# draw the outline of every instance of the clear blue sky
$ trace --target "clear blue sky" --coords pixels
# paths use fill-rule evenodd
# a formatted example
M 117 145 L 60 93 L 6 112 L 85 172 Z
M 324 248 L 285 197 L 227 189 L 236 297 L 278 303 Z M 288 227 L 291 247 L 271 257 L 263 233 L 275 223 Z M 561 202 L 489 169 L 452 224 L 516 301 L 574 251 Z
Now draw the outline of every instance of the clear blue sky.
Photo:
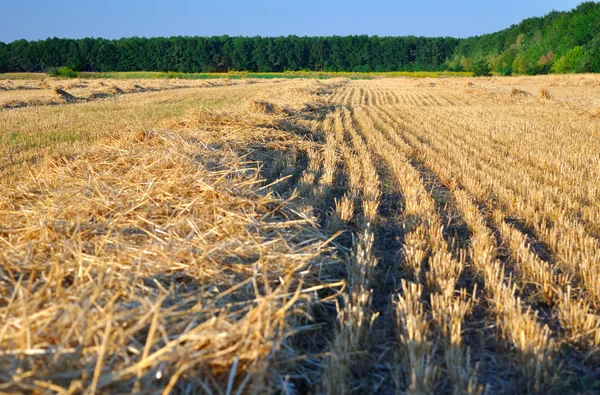
M 360 34 L 401 36 L 405 35 L 465 37 L 493 32 L 507 27 L 527 17 L 544 15 L 553 10 L 570 10 L 584 0 L 505 0 L 501 1 L 479 0 L 450 1 L 446 0 L 377 0 L 367 1 L 345 0 L 302 0 L 298 1 L 250 0 L 209 1 L 197 0 L 98 0 L 1 0 L 0 15 L 0 41 L 7 42 L 23 38 L 30 40 L 44 39 L 48 37 L 71 38 L 94 37 L 117 38 L 135 36 L 144 37 L 183 35 L 209 36 L 222 34 L 251 36 L 308 35 L 341 35 Z

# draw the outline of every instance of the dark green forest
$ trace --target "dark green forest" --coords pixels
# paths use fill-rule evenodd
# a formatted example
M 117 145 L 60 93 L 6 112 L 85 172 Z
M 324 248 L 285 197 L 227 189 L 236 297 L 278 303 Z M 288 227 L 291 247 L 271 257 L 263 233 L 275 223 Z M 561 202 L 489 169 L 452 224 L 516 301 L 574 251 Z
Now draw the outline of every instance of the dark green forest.
M 553 12 L 543 17 L 526 19 L 519 24 L 496 33 L 464 39 L 449 38 L 356 36 L 310 37 L 233 37 L 225 36 L 211 37 L 125 38 L 114 40 L 98 38 L 68 39 L 50 38 L 38 41 L 18 40 L 8 44 L 0 42 L 0 72 L 44 72 L 57 67 L 66 66 L 78 71 L 164 71 L 187 72 L 220 72 L 235 71 L 274 72 L 303 70 L 322 71 L 382 72 L 387 71 L 472 71 L 475 66 L 487 62 L 492 71 L 502 75 L 580 72 L 600 72 L 600 2 L 586 2 L 569 12 Z
M 390 37 L 370 37 L 365 35 L 341 37 L 231 37 L 225 36 L 211 37 L 129 38 L 111 40 L 86 38 L 77 40 L 52 38 L 42 41 L 15 41 L 8 45 L 0 44 L 0 70 L 15 72 L 24 71 L 44 71 L 52 67 L 67 66 L 79 71 L 165 71 L 188 72 L 220 72 L 233 71 L 278 72 L 292 70 L 333 71 L 353 71 L 440 70 L 456 48 L 459 40 L 450 38 Z

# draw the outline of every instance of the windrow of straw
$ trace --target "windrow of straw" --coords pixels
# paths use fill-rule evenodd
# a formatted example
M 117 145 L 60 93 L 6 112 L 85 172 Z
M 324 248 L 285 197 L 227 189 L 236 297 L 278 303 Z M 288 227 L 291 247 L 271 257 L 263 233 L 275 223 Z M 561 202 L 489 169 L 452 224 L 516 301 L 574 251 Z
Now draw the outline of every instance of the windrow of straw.
M 53 89 L 52 87 L 52 91 L 62 102 L 67 103 L 73 102 L 77 100 L 74 96 L 65 90 L 58 87 L 54 87 Z
M 547 88 L 541 88 L 539 92 L 539 96 L 543 99 L 548 100 L 552 99 L 552 96 Z
M 512 88 L 511 91 L 511 96 L 516 97 L 527 97 L 532 95 L 530 93 L 520 89 L 516 88 Z
M 297 335 L 318 329 L 311 324 L 310 305 L 325 302 L 318 297 L 322 290 L 341 286 L 326 276 L 329 266 L 339 262 L 328 246 L 328 237 L 319 231 L 312 217 L 304 215 L 294 193 L 286 199 L 272 194 L 264 185 L 259 164 L 248 159 L 254 150 L 270 150 L 269 132 L 276 146 L 293 146 L 301 138 L 268 125 L 245 129 L 239 117 L 227 120 L 228 114 L 199 113 L 177 130 L 134 130 L 107 138 L 68 157 L 56 154 L 31 169 L 31 175 L 12 188 L 0 186 L 0 317 L 0 391 L 65 392 L 123 392 L 140 391 L 230 393 L 288 391 L 293 387 L 288 377 L 301 377 L 301 365 L 297 364 Z

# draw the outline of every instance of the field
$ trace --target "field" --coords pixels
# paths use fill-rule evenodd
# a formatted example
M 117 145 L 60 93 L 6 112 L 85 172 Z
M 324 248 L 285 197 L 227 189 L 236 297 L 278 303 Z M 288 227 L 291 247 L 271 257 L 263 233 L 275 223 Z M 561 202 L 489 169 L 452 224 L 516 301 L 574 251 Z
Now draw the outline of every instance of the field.
M 0 81 L 0 391 L 50 393 L 174 392 L 220 394 L 245 393 L 592 393 L 600 390 L 600 77 L 594 75 L 351 80 L 346 78 L 251 80 L 95 80 Z
M 7 109 L 23 107 L 79 103 L 107 99 L 126 94 L 135 93 L 153 92 L 176 89 L 210 87 L 260 83 L 265 81 L 257 79 L 241 79 L 237 80 L 225 79 L 196 80 L 190 79 L 185 80 L 149 79 L 141 77 L 136 79 L 126 78 L 104 79 L 69 79 L 45 78 L 40 80 L 27 78 L 23 79 L 0 79 L 0 109 Z M 282 79 L 274 79 L 275 84 Z

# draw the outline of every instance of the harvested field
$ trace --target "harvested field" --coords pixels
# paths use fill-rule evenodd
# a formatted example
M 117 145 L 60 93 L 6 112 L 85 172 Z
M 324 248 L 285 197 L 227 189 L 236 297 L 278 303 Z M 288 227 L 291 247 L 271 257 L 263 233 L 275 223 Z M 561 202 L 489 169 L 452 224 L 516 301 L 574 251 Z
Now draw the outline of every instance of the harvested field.
M 591 393 L 600 391 L 600 256 L 600 77 L 592 75 L 463 79 L 291 80 L 198 89 L 194 86 L 149 89 L 156 81 L 135 82 L 137 94 L 126 95 L 130 81 L 76 81 L 84 86 L 57 86 L 52 80 L 39 89 L 0 89 L 1 100 L 16 100 L 23 92 L 54 91 L 56 105 L 0 109 L 0 390 L 5 392 L 322 393 Z M 115 100 L 82 100 L 96 83 Z M 35 87 L 40 81 L 18 81 Z
M 0 80 L 0 109 L 8 109 L 35 106 L 64 104 L 69 103 L 80 103 L 103 99 L 113 98 L 120 95 L 136 93 L 154 92 L 177 89 L 219 87 L 235 85 L 245 85 L 266 82 L 258 79 L 241 79 L 237 80 L 229 79 L 199 80 L 122 80 L 80 79 L 66 80 L 54 78 L 48 78 L 39 80 Z M 283 80 L 279 79 L 269 81 L 274 84 Z

